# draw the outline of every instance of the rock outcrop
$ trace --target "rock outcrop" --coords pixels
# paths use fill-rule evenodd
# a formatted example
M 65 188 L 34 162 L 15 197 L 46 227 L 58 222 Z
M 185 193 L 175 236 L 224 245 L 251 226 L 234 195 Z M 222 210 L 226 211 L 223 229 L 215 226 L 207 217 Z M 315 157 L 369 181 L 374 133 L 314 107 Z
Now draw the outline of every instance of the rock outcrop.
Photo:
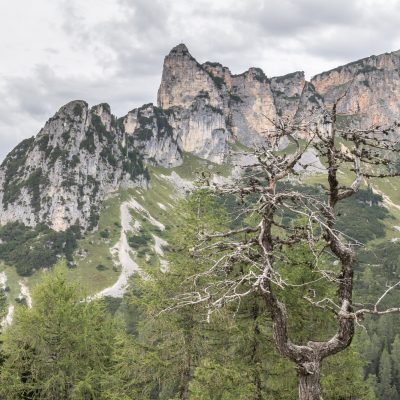
M 233 75 L 229 69 L 218 63 L 207 62 L 201 65 L 191 55 L 185 45 L 181 44 L 171 50 L 165 59 L 162 80 L 158 94 L 158 104 L 160 108 L 180 110 L 182 122 L 189 127 L 189 131 L 185 131 L 182 142 L 183 150 L 193 152 L 198 155 L 216 162 L 223 162 L 224 154 L 220 151 L 228 147 L 229 142 L 237 140 L 246 145 L 250 146 L 265 141 L 273 127 L 272 121 L 279 116 L 287 116 L 294 117 L 297 113 L 305 84 L 304 74 L 299 72 L 282 77 L 268 79 L 260 68 L 252 68 L 240 75 Z M 189 122 L 184 121 L 189 118 Z
M 121 120 L 120 126 L 123 133 L 123 145 L 130 151 L 135 151 L 139 152 L 144 161 L 150 164 L 159 165 L 166 167 L 174 167 L 182 164 L 182 156 L 180 132 L 171 125 L 174 121 L 170 119 L 170 113 L 166 113 L 162 110 L 152 104 L 148 104 L 131 111 L 124 117 Z
M 56 230 L 64 230 L 75 223 L 86 229 L 96 228 L 99 206 L 106 196 L 122 187 L 129 187 L 147 184 L 148 174 L 143 163 L 148 154 L 141 152 L 137 145 L 129 140 L 129 134 L 121 131 L 117 120 L 111 113 L 108 104 L 102 104 L 89 109 L 85 101 L 73 101 L 62 107 L 46 124 L 36 137 L 25 140 L 8 155 L 0 167 L 0 224 L 19 220 L 30 227 L 43 222 Z M 156 149 L 159 159 L 163 159 L 163 147 Z M 148 126 L 143 123 L 135 131 L 139 129 L 143 132 Z
M 236 140 L 248 147 L 261 142 L 268 143 L 268 135 L 274 128 L 273 121 L 279 118 L 298 119 L 324 104 L 330 106 L 340 95 L 345 94 L 339 105 L 340 118 L 342 122 L 365 127 L 371 124 L 390 124 L 400 115 L 400 51 L 366 58 L 315 76 L 310 82 L 306 82 L 303 71 L 269 79 L 260 68 L 252 68 L 239 75 L 232 74 L 228 68 L 218 63 L 198 63 L 185 46 L 180 43 L 165 58 L 161 84 L 158 93 L 158 106 L 148 104 L 131 111 L 125 116 L 117 120 L 106 103 L 91 108 L 83 101 L 73 101 L 62 107 L 46 124 L 37 136 L 23 141 L 6 158 L 0 167 L 0 225 L 17 220 L 32 227 L 42 222 L 57 230 L 64 230 L 76 223 L 86 230 L 96 228 L 100 204 L 107 195 L 121 188 L 148 184 L 149 178 L 146 165 L 157 165 L 169 168 L 181 165 L 185 151 L 216 163 L 223 163 L 227 156 L 230 144 Z
M 311 82 L 326 104 L 331 104 L 344 94 L 345 95 L 338 105 L 338 111 L 343 114 L 341 118 L 346 122 L 354 124 L 364 128 L 374 124 L 382 125 L 391 124 L 400 117 L 400 51 L 365 58 L 317 75 L 312 78 Z

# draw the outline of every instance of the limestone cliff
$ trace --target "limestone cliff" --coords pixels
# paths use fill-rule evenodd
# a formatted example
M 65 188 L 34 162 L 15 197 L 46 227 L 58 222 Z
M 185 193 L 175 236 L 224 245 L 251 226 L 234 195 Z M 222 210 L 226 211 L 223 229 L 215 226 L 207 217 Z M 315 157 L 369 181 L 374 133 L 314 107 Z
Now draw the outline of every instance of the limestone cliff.
M 106 195 L 122 187 L 146 184 L 147 176 L 141 157 L 136 150 L 123 145 L 123 135 L 118 128 L 116 118 L 112 115 L 108 104 L 102 104 L 89 109 L 85 101 L 73 101 L 62 107 L 46 124 L 36 137 L 25 140 L 8 155 L 0 167 L 0 224 L 15 221 L 20 221 L 29 226 L 34 226 L 39 223 L 45 223 L 57 230 L 63 230 L 76 223 L 86 229 L 94 228 L 97 224 L 99 206 Z
M 227 126 L 227 104 L 221 92 L 226 91 L 221 79 L 212 75 L 208 70 L 204 68 L 192 57 L 184 44 L 179 44 L 165 58 L 161 84 L 158 93 L 158 104 L 161 109 L 168 110 L 170 124 L 175 128 L 181 141 L 182 150 L 190 152 L 218 163 L 222 162 L 226 153 L 227 144 L 232 138 Z
M 252 68 L 239 75 L 232 74 L 228 68 L 218 63 L 198 63 L 185 46 L 180 43 L 165 58 L 161 84 L 158 93 L 158 106 L 147 104 L 131 111 L 119 119 L 112 115 L 109 105 L 103 104 L 90 108 L 84 101 L 73 101 L 62 107 L 45 125 L 38 135 L 22 142 L 8 155 L 0 167 L 0 225 L 16 220 L 32 226 L 42 222 L 58 230 L 64 230 L 76 222 L 86 230 L 96 228 L 99 208 L 104 198 L 120 188 L 148 184 L 147 164 L 171 167 L 181 165 L 184 151 L 221 164 L 227 157 L 230 144 L 236 140 L 248 146 L 267 141 L 269 132 L 274 129 L 272 121 L 279 118 L 299 119 L 315 108 L 330 104 L 347 90 L 339 106 L 342 121 L 365 126 L 373 123 L 384 124 L 397 119 L 400 113 L 400 51 L 366 58 L 315 76 L 310 82 L 306 82 L 303 71 L 269 79 L 260 68 Z
M 323 97 L 326 104 L 331 104 L 345 92 L 345 97 L 339 102 L 338 111 L 343 114 L 342 118 L 363 127 L 375 124 L 390 124 L 400 116 L 400 51 L 390 53 L 386 53 L 378 56 L 371 56 L 314 76 L 311 81 L 318 93 Z
M 122 130 L 124 147 L 129 151 L 135 151 L 139 152 L 144 161 L 150 164 L 159 165 L 166 167 L 172 167 L 180 165 L 182 161 L 181 139 L 178 130 L 173 128 L 170 124 L 169 117 L 170 113 L 165 113 L 159 108 L 152 105 L 154 104 L 148 104 L 131 111 L 124 117 L 121 120 L 120 126 Z
M 158 104 L 160 108 L 180 110 L 181 125 L 190 128 L 182 131 L 182 150 L 193 152 L 198 155 L 216 162 L 222 162 L 225 154 L 220 151 L 228 146 L 229 142 L 236 140 L 249 146 L 265 141 L 273 127 L 273 121 L 280 117 L 294 118 L 299 112 L 299 107 L 306 92 L 310 98 L 309 87 L 305 80 L 303 72 L 296 72 L 282 77 L 268 78 L 260 68 L 252 68 L 239 75 L 232 74 L 228 68 L 218 63 L 207 62 L 201 65 L 191 55 L 185 45 L 181 44 L 171 50 L 165 59 L 161 83 L 158 93 Z

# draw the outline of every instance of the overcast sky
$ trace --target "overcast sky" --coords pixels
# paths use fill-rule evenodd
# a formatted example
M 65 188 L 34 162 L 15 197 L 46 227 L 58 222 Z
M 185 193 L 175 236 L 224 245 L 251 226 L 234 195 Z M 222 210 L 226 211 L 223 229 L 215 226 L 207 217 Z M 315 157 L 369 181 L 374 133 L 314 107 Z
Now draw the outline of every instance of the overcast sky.
M 0 0 L 0 160 L 22 139 L 36 134 L 46 121 L 64 104 L 73 99 L 84 99 L 91 105 L 108 101 L 114 114 L 121 116 L 131 109 L 146 103 L 156 101 L 156 95 L 161 76 L 163 58 L 174 45 L 184 42 L 198 62 L 219 61 L 237 74 L 252 66 L 261 67 L 268 76 L 281 75 L 298 70 L 304 70 L 307 77 L 363 57 L 400 49 L 400 0 L 390 0 L 178 0 Z

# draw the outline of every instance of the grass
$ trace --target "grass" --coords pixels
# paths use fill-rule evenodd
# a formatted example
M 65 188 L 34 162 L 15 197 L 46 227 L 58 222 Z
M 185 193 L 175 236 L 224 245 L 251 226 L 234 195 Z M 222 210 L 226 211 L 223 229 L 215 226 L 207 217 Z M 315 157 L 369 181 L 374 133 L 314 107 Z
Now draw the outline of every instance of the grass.
M 78 253 L 75 257 L 76 266 L 69 269 L 67 273 L 70 278 L 83 282 L 90 294 L 95 293 L 111 285 L 117 280 L 120 273 L 119 268 L 115 268 L 112 255 L 110 250 L 119 240 L 121 230 L 120 219 L 120 204 L 130 196 L 126 191 L 120 191 L 110 197 L 104 202 L 100 212 L 99 226 L 97 231 L 86 234 L 84 238 L 79 241 L 78 246 Z M 101 233 L 105 231 L 109 233 L 109 238 L 102 238 Z M 97 267 L 101 264 L 107 268 L 100 271 Z
M 104 202 L 100 212 L 99 226 L 97 231 L 88 233 L 78 242 L 78 252 L 75 258 L 76 265 L 72 268 L 65 268 L 68 279 L 81 282 L 83 288 L 90 294 L 94 294 L 105 288 L 114 284 L 120 275 L 120 268 L 115 266 L 110 250 L 119 240 L 121 231 L 120 216 L 120 205 L 132 197 L 146 209 L 152 217 L 159 221 L 167 227 L 166 232 L 161 232 L 154 226 L 139 212 L 135 210 L 131 211 L 133 219 L 141 221 L 142 229 L 150 234 L 154 234 L 162 238 L 166 237 L 179 221 L 179 214 L 174 210 L 177 200 L 176 191 L 173 184 L 162 178 L 159 173 L 171 174 L 171 170 L 150 167 L 151 185 L 149 189 L 137 188 L 120 191 L 111 196 Z M 7 284 L 10 288 L 9 295 L 9 301 L 15 304 L 15 298 L 20 294 L 19 280 L 23 279 L 16 272 L 15 268 L 0 263 L 0 271 L 5 271 L 8 279 Z M 195 170 L 206 165 L 196 157 L 186 156 L 185 161 L 185 166 L 179 167 L 179 173 L 186 171 L 185 178 L 193 178 Z M 159 260 L 153 249 L 154 243 L 153 238 L 145 250 L 149 257 L 141 256 L 136 256 L 138 262 L 144 267 L 146 265 L 159 266 Z M 40 270 L 30 277 L 24 280 L 30 289 L 37 285 L 42 279 L 43 275 L 47 271 Z M 108 232 L 108 238 L 101 237 L 104 231 Z M 98 269 L 98 265 L 104 265 L 105 269 Z M 160 207 L 161 203 L 165 208 Z
M 151 183 L 149 188 L 136 188 L 119 191 L 106 200 L 101 209 L 98 231 L 86 234 L 78 243 L 79 253 L 75 258 L 76 267 L 66 269 L 66 273 L 69 279 L 79 281 L 90 295 L 114 284 L 121 271 L 115 267 L 110 250 L 119 240 L 121 231 L 120 218 L 120 204 L 132 197 L 155 219 L 166 227 L 165 231 L 161 231 L 151 223 L 143 212 L 131 209 L 132 219 L 140 222 L 142 234 L 148 238 L 147 242 L 132 250 L 132 254 L 135 260 L 143 269 L 150 268 L 159 268 L 160 264 L 159 256 L 154 252 L 154 240 L 152 235 L 156 235 L 168 242 L 182 221 L 178 206 L 179 196 L 172 182 L 166 179 L 161 175 L 170 175 L 174 171 L 184 179 L 193 181 L 201 171 L 208 171 L 226 176 L 230 174 L 231 168 L 230 164 L 219 165 L 199 158 L 191 154 L 185 153 L 183 165 L 171 169 L 148 166 L 151 177 Z M 396 186 L 395 179 L 371 180 L 372 186 L 388 195 L 393 202 L 400 205 L 400 190 Z M 387 241 L 400 235 L 392 226 L 400 224 L 400 210 L 390 206 L 390 215 L 385 219 L 386 231 L 386 237 L 370 243 L 375 244 L 383 240 Z M 10 289 L 9 298 L 13 303 L 18 295 L 20 290 L 18 282 L 20 278 L 13 268 L 0 263 L 0 269 L 6 272 Z M 318 174 L 302 178 L 302 182 L 311 185 L 326 184 L 326 174 Z M 355 174 L 348 169 L 341 168 L 339 178 L 342 185 L 350 185 Z M 44 271 L 39 271 L 27 280 L 27 284 L 31 288 L 41 281 Z M 231 147 L 233 151 L 248 151 L 249 149 L 239 143 L 233 143 Z M 291 152 L 290 147 L 280 152 L 287 154 Z M 108 238 L 101 237 L 104 231 L 108 232 Z M 104 270 L 97 269 L 99 265 L 105 266 Z
M 165 175 L 170 175 L 174 171 L 182 178 L 188 180 L 195 180 L 198 175 L 205 171 L 208 171 L 214 174 L 226 176 L 229 176 L 232 168 L 229 163 L 219 164 L 206 160 L 200 158 L 190 153 L 183 152 L 183 164 L 177 167 L 171 168 L 153 167 L 149 167 L 150 170 L 161 173 Z
M 5 272 L 7 276 L 7 279 L 6 286 L 8 289 L 7 295 L 9 303 L 15 305 L 17 303 L 15 299 L 19 296 L 20 292 L 20 288 L 19 281 L 25 279 L 20 276 L 17 273 L 15 268 L 11 266 L 9 266 L 1 262 L 0 263 L 0 272 Z

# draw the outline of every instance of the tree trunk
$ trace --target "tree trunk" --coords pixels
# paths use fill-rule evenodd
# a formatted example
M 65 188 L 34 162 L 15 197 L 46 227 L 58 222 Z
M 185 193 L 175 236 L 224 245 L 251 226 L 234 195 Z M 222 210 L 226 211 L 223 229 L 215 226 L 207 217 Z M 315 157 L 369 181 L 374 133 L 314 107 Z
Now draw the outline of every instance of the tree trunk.
M 305 363 L 299 366 L 298 369 L 299 396 L 299 400 L 321 400 L 320 374 L 320 369 L 321 365 L 319 361 L 315 361 L 313 362 Z
M 180 399 L 183 400 L 188 400 L 189 398 L 189 387 L 192 377 L 192 359 L 190 353 L 187 358 L 187 364 L 182 372 L 180 390 L 179 389 L 180 395 Z

